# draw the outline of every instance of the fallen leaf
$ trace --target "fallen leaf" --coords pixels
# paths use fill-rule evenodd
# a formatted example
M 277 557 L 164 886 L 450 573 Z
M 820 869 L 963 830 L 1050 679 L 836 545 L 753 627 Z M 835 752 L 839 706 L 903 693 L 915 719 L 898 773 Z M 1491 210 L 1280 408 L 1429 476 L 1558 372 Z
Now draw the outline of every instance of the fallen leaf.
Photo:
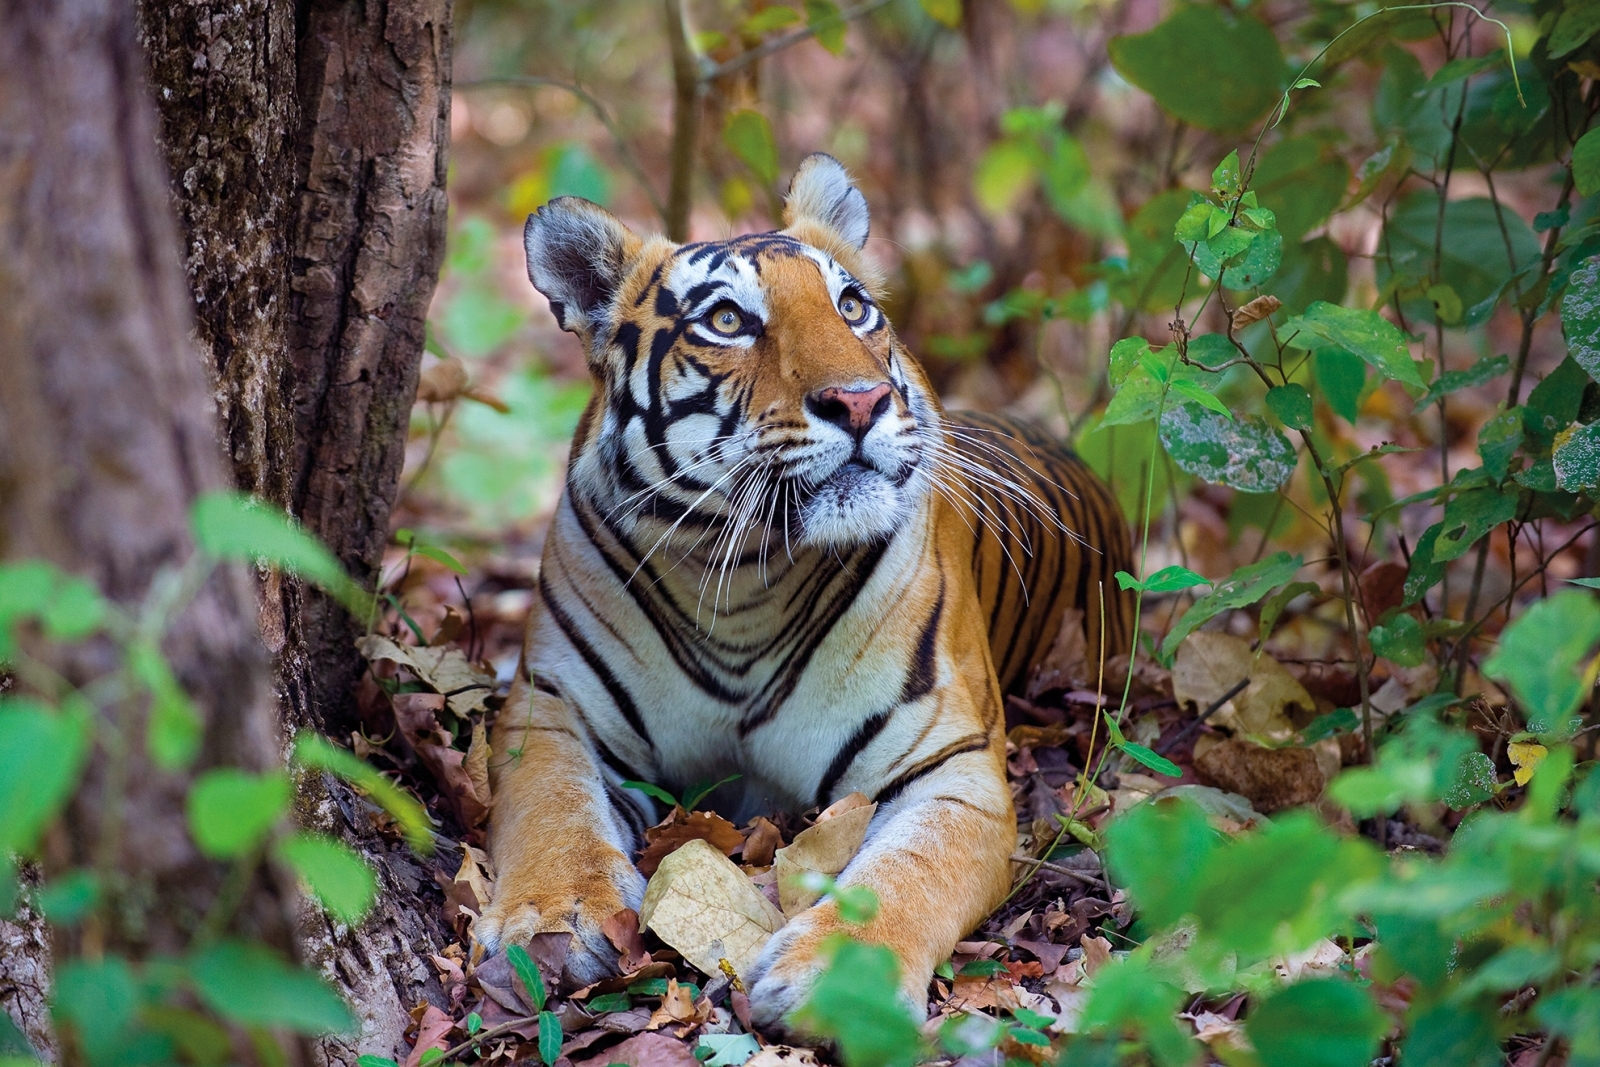
M 1404 599 L 1404 584 L 1409 570 L 1404 564 L 1390 559 L 1373 564 L 1363 571 L 1359 579 L 1359 589 L 1362 606 L 1367 619 L 1375 621 L 1391 608 L 1398 607 Z
M 799 833 L 791 844 L 775 852 L 773 869 L 776 876 L 780 903 L 784 915 L 790 917 L 811 906 L 821 894 L 800 884 L 800 876 L 808 871 L 815 871 L 831 877 L 842 872 L 861 847 L 876 807 L 875 803 L 868 802 L 863 806 L 853 806 L 840 813 L 831 814 L 824 812 L 815 825 Z
M 740 975 L 750 970 L 765 943 L 784 923 L 784 917 L 725 855 L 703 839 L 689 841 L 665 859 L 648 882 L 640 914 L 641 927 L 652 931 L 698 969 L 713 975 L 724 957 Z
M 785 1045 L 770 1045 L 758 1052 L 745 1063 L 745 1067 L 813 1067 L 817 1062 L 815 1049 Z
M 472 785 L 475 798 L 487 808 L 492 805 L 492 795 L 489 777 L 489 763 L 492 751 L 488 741 L 485 723 L 481 720 L 474 723 L 468 750 L 463 761 L 463 765 L 468 778 Z
M 1295 982 L 1307 977 L 1327 977 L 1333 975 L 1347 958 L 1345 951 L 1331 939 L 1323 938 L 1302 951 L 1278 958 L 1273 961 L 1274 970 L 1278 977 L 1286 982 Z
M 662 1033 L 649 1032 L 639 1034 L 590 1058 L 575 1062 L 573 1067 L 606 1067 L 611 1064 L 624 1064 L 628 1067 L 701 1067 L 687 1044 Z
M 745 831 L 745 839 L 742 858 L 746 865 L 761 867 L 769 866 L 772 862 L 775 851 L 783 845 L 781 830 L 765 817 L 757 816 Z
M 618 968 L 625 973 L 634 971 L 652 962 L 640 933 L 640 922 L 638 914 L 631 909 L 621 909 L 601 923 L 602 932 L 620 953 Z
M 852 792 L 829 805 L 819 813 L 815 821 L 820 824 L 863 808 L 875 807 L 872 801 L 864 794 L 860 792 Z
M 1053 973 L 1059 968 L 1061 961 L 1070 951 L 1070 946 L 1052 943 L 1018 939 L 1014 943 L 1015 947 L 1022 949 L 1035 956 L 1039 961 L 1042 971 L 1046 975 Z M 1063 920 L 1070 921 L 1070 916 L 1062 915 Z
M 1282 307 L 1282 300 L 1269 294 L 1257 297 L 1234 310 L 1231 319 L 1233 329 L 1237 330 L 1268 317 Z
M 639 870 L 648 877 L 655 872 L 662 860 L 689 841 L 697 839 L 707 841 L 725 855 L 731 855 L 745 844 L 745 838 L 731 822 L 709 811 L 685 814 L 681 808 L 674 808 L 665 821 L 646 831 L 647 845 L 636 862 Z
M 455 400 L 465 392 L 468 386 L 468 374 L 464 363 L 459 358 L 451 356 L 435 363 L 424 370 L 419 377 L 417 399 L 424 402 L 437 403 Z
M 1085 974 L 1091 977 L 1111 958 L 1112 946 L 1108 939 L 1099 936 L 1091 937 L 1086 934 L 1080 938 L 1080 945 L 1083 950 L 1083 963 Z
M 1077 682 L 1090 682 L 1087 659 L 1088 649 L 1084 623 L 1084 612 L 1076 607 L 1064 610 L 1060 627 L 1050 648 L 1031 672 L 1025 690 L 1025 697 L 1030 701 L 1036 700 L 1045 693 L 1072 688 Z
M 1317 708 L 1314 700 L 1297 679 L 1271 656 L 1254 653 L 1245 639 L 1228 633 L 1202 631 L 1191 634 L 1179 648 L 1172 674 L 1174 697 L 1180 706 L 1191 705 L 1197 713 L 1202 712 L 1246 677 L 1249 685 L 1220 707 L 1208 721 L 1233 732 L 1277 743 L 1291 739 L 1296 727 L 1290 717 L 1291 708 L 1310 715 Z
M 1215 740 L 1206 737 L 1204 744 L 1197 743 L 1193 763 L 1196 775 L 1204 783 L 1247 798 L 1255 810 L 1267 814 L 1297 805 L 1313 803 L 1321 796 L 1328 779 L 1318 753 L 1310 748 L 1295 746 L 1268 748 L 1242 738 Z
M 494 693 L 496 682 L 494 676 L 476 668 L 459 648 L 439 646 L 422 647 L 401 645 L 386 636 L 373 634 L 357 640 L 357 648 L 367 660 L 387 660 L 406 667 L 422 682 L 439 694 L 446 695 L 451 710 L 459 717 L 466 718 L 473 712 L 487 711 L 485 700 Z
M 958 975 L 954 981 L 951 993 L 946 1003 L 948 1009 L 961 1011 L 995 1009 L 1010 1012 L 1021 1006 L 1016 987 L 1009 975 L 983 977 Z
M 450 1047 L 448 1036 L 455 1024 L 451 1017 L 434 1005 L 426 1004 L 418 1024 L 418 1035 L 414 1045 L 404 1062 L 404 1067 L 418 1067 L 424 1053 L 431 1049 L 443 1050 Z
M 1232 1047 L 1240 1047 L 1248 1043 L 1243 1030 L 1243 1024 L 1235 1020 L 1231 1020 L 1217 1013 L 1204 1011 L 1192 1016 L 1183 1016 L 1192 1022 L 1196 1030 L 1195 1037 L 1202 1042 L 1209 1045 L 1220 1042 Z
M 1515 768 L 1514 778 L 1516 785 L 1525 786 L 1530 781 L 1537 768 L 1549 753 L 1545 746 L 1532 742 L 1514 742 L 1508 745 L 1508 756 Z
M 646 1029 L 655 1030 L 667 1025 L 704 1022 L 706 1015 L 699 1011 L 689 990 L 674 979 L 669 979 L 667 989 L 663 997 L 661 1006 L 653 1012 Z

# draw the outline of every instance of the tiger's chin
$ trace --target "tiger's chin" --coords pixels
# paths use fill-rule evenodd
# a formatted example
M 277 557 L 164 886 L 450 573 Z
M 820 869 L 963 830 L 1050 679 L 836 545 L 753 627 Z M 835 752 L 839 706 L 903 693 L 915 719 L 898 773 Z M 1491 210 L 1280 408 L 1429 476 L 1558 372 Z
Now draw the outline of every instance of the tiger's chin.
M 816 488 L 801 508 L 802 541 L 806 544 L 823 548 L 849 548 L 887 540 L 902 526 L 915 505 L 918 486 L 915 478 L 896 479 L 872 468 L 853 461 L 843 465 Z

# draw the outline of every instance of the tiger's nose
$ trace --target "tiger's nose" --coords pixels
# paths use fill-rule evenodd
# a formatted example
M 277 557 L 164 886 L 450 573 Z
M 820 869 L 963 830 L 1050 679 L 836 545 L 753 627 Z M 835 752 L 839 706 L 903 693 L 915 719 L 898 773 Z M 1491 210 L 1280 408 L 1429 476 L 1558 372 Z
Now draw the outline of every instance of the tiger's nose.
M 839 387 L 828 387 L 807 396 L 807 408 L 816 417 L 839 427 L 858 440 L 863 437 L 875 421 L 887 411 L 891 402 L 891 386 L 887 381 L 858 390 Z

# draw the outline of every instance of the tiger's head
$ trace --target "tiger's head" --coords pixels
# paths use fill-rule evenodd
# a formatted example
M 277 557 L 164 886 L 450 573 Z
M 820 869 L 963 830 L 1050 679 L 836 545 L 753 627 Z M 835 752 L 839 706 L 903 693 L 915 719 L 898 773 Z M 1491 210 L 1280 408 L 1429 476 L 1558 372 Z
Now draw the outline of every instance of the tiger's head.
M 525 239 L 530 279 L 547 298 L 562 328 L 580 336 L 597 389 L 574 444 L 568 485 L 615 524 L 659 526 L 664 537 L 704 538 L 709 530 L 784 539 L 786 544 L 841 549 L 888 538 L 920 506 L 932 488 L 931 467 L 943 441 L 941 410 L 923 372 L 896 336 L 879 304 L 881 280 L 860 254 L 870 230 L 867 203 L 836 159 L 818 153 L 804 160 L 791 183 L 781 231 L 681 245 L 656 236 L 644 240 L 599 206 L 573 196 L 554 199 L 527 220 Z

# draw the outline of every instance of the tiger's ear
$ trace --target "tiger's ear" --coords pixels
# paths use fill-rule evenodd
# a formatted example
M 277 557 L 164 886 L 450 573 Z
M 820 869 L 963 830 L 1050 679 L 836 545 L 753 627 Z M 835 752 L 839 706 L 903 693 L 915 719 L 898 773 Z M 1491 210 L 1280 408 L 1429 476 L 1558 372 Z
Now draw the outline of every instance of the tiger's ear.
M 643 242 L 625 224 L 596 204 L 578 197 L 567 196 L 553 199 L 528 218 L 523 234 L 530 282 L 548 299 L 562 329 L 582 335 L 590 334 L 627 273 L 627 269 L 640 250 Z
M 869 209 L 864 196 L 856 189 L 842 164 L 826 153 L 814 153 L 802 161 L 792 180 L 783 215 L 785 226 L 791 228 L 804 221 L 819 223 L 832 229 L 855 249 L 860 250 L 866 242 L 870 227 Z

